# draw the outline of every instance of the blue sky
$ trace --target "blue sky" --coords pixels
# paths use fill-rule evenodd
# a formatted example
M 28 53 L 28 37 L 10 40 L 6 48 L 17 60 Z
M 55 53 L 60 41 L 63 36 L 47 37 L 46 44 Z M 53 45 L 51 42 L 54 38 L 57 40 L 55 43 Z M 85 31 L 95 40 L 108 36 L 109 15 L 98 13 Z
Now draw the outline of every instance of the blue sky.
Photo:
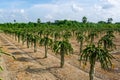
M 114 22 L 120 22 L 120 4 L 120 0 L 0 0 L 0 22 L 13 22 L 14 18 L 17 22 L 25 22 L 34 21 L 34 22 L 38 19 L 36 18 L 40 18 L 42 22 L 58 20 L 65 19 L 81 21 L 82 17 L 85 16 L 89 19 L 87 20 L 91 22 L 96 22 L 102 20 L 106 21 L 108 17 L 109 18 L 113 18 Z

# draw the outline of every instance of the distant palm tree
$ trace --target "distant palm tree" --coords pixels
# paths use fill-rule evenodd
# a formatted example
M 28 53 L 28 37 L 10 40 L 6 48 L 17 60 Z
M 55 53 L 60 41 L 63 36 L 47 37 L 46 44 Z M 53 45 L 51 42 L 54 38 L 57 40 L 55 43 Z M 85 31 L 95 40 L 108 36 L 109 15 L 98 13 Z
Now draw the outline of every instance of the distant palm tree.
M 101 68 L 106 69 L 104 70 L 109 70 L 107 69 L 111 68 L 112 64 L 111 60 L 115 58 L 108 52 L 109 51 L 105 49 L 100 47 L 101 46 L 97 46 L 97 47 L 93 44 L 91 44 L 87 46 L 83 51 L 80 57 L 80 61 L 82 61 L 85 66 L 89 60 L 90 65 L 90 69 L 89 74 L 90 79 L 88 80 L 94 80 L 94 74 L 95 68 L 94 70 L 95 66 L 96 61 L 100 62 L 101 66 Z
M 37 20 L 38 25 L 40 22 L 41 24 L 41 21 L 39 17 Z
M 107 23 L 112 23 L 113 19 L 112 18 L 108 18 Z
M 87 17 L 84 16 L 82 19 L 83 24 L 84 23 L 87 23 Z
M 16 20 L 14 20 L 14 23 L 16 23 Z
M 56 53 L 60 53 L 61 59 L 60 67 L 62 68 L 64 64 L 64 57 L 66 53 L 67 55 L 71 53 L 73 53 L 73 49 L 70 43 L 66 41 L 62 40 L 64 41 L 56 41 L 53 45 L 53 51 Z

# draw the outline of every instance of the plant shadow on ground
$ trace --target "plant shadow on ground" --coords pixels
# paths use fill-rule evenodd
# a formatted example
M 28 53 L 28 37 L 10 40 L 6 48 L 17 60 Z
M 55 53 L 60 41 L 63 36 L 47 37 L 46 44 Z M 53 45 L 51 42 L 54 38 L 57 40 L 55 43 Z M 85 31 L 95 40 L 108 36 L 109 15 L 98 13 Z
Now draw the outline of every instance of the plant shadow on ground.
M 108 71 L 116 73 L 120 73 L 120 67 L 119 67 L 115 69 L 111 69 Z
M 10 53 L 14 55 L 20 55 L 24 53 L 17 51 L 19 52 L 15 51 L 17 52 Z
M 14 48 L 11 47 L 7 49 L 11 50 L 18 50 L 18 48 Z
M 45 58 L 43 57 L 44 58 L 37 57 L 30 59 L 32 58 L 20 57 L 15 60 L 25 62 L 30 62 L 34 60 L 43 59 Z
M 120 55 L 120 52 L 115 52 L 117 53 L 111 53 L 114 55 Z
M 4 46 L 13 46 L 10 44 L 3 44 L 5 45 L 1 45 Z
M 20 57 L 16 59 L 17 61 L 26 62 L 30 62 L 32 59 L 24 57 Z
M 25 54 L 32 53 L 34 52 L 29 52 L 25 53 L 27 52 L 23 53 L 25 52 L 16 51 L 14 52 L 13 52 L 10 54 L 16 55 L 20 55 Z
M 45 73 L 51 70 L 52 69 L 60 69 L 60 67 L 58 66 L 51 67 L 45 68 L 33 68 L 32 66 L 32 69 L 29 65 L 25 70 L 27 72 L 35 74 L 41 73 Z
M 35 53 L 31 51 L 28 52 L 28 51 L 25 53 L 29 54 L 30 53 Z
M 116 46 L 120 46 L 119 44 L 116 44 Z
M 2 43 L 9 44 L 9 42 L 5 40 L 6 41 L 2 41 L 4 42 Z

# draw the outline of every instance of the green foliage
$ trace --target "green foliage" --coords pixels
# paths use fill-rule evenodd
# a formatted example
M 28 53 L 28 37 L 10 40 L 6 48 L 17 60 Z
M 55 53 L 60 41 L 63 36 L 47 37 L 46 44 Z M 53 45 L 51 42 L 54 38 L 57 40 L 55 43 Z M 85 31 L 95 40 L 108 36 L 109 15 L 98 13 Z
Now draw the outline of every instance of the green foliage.
M 51 33 L 51 37 L 53 37 L 53 40 L 54 42 L 58 40 L 56 39 L 60 39 L 61 36 L 60 31 L 54 31 Z
M 54 44 L 54 45 L 53 49 L 55 53 L 60 53 L 61 50 L 64 50 L 64 54 L 68 55 L 69 54 L 73 53 L 73 49 L 70 43 L 66 41 L 56 41 Z
M 3 69 L 0 65 L 0 71 L 3 71 Z
M 47 45 L 50 46 L 52 43 L 52 39 L 51 39 L 47 37 L 43 37 L 45 38 L 41 38 L 39 42 L 40 45 L 45 45 L 43 46 Z
M 90 39 L 90 43 L 93 43 L 96 36 L 97 38 L 98 36 L 96 31 L 91 31 L 88 35 L 88 39 Z
M 53 45 L 53 50 L 57 55 L 59 53 L 61 57 L 61 64 L 60 62 L 61 69 L 63 67 L 64 63 L 64 59 L 65 53 L 67 55 L 73 53 L 73 49 L 70 43 L 66 41 L 56 41 Z
M 80 61 L 84 61 L 83 62 L 86 66 L 87 61 L 91 62 L 89 63 L 91 64 L 95 64 L 96 61 L 99 61 L 101 65 L 102 68 L 105 69 L 109 69 L 112 65 L 112 64 L 111 60 L 114 59 L 114 58 L 111 53 L 110 53 L 106 50 L 103 48 L 99 46 L 96 47 L 94 44 L 90 44 L 92 45 L 89 45 L 84 49 L 82 55 L 81 53 Z
M 45 47 L 45 58 L 47 58 L 48 46 L 51 46 L 53 42 L 52 39 L 51 39 L 46 36 L 46 37 L 40 39 L 39 43 L 40 45 L 44 45 Z
M 83 24 L 84 23 L 87 23 L 87 17 L 84 16 L 82 19 Z
M 84 65 L 87 65 L 87 62 L 91 63 L 90 64 L 90 71 L 89 72 L 90 80 L 94 80 L 94 74 L 95 62 L 100 62 L 101 66 L 101 68 L 105 70 L 109 70 L 112 66 L 112 61 L 110 60 L 114 59 L 114 58 L 111 53 L 107 52 L 109 51 L 99 46 L 96 47 L 94 44 L 91 44 L 87 46 L 83 51 L 80 57 L 80 61 L 82 61 Z
M 108 49 L 106 50 L 111 49 L 117 48 L 116 47 L 116 46 L 113 41 L 113 39 L 116 37 L 113 35 L 113 31 L 107 31 L 107 34 L 105 35 L 99 40 L 98 45 L 101 45 L 105 48 L 103 49 Z
M 63 34 L 63 39 L 67 41 L 68 41 L 68 40 L 72 35 L 70 31 L 65 31 Z
M 112 23 L 113 19 L 112 18 L 108 18 L 107 23 Z
M 41 22 L 41 21 L 38 17 L 37 22 L 39 25 Z
M 80 45 L 79 52 L 80 50 L 79 54 L 79 56 L 82 51 L 83 46 L 83 42 L 85 39 L 85 35 L 83 35 L 83 32 L 79 32 L 77 33 L 76 34 L 77 38 L 75 39 L 79 42 L 77 43 L 80 43 Z

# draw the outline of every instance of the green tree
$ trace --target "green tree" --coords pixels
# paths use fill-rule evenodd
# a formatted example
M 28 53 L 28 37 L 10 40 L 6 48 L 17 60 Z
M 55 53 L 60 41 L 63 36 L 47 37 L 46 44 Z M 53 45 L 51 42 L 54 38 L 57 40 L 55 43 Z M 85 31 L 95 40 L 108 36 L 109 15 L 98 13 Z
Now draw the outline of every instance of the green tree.
M 98 21 L 99 24 L 106 24 L 106 22 L 104 21 Z
M 17 35 L 18 43 L 20 43 L 20 41 L 21 31 L 18 30 L 16 33 Z
M 44 58 L 47 58 L 48 48 L 48 46 L 52 45 L 52 39 L 51 39 L 47 37 L 43 37 L 45 38 L 41 38 L 39 43 L 40 45 L 44 45 L 45 47 L 45 54 Z
M 16 23 L 16 20 L 14 20 L 14 23 Z
M 84 23 L 87 23 L 87 17 L 84 16 L 82 19 L 83 24 Z
M 85 38 L 86 37 L 82 34 L 84 33 L 78 33 L 77 36 L 76 40 L 78 41 L 79 45 L 80 45 L 79 50 L 80 51 L 79 54 L 79 56 L 82 51 L 83 46 L 83 42 Z
M 25 31 L 22 31 L 21 34 L 22 45 L 24 45 L 24 43 L 26 40 L 26 35 L 27 35 Z
M 60 67 L 62 68 L 64 65 L 64 57 L 66 53 L 67 55 L 73 53 L 73 49 L 70 43 L 66 41 L 56 41 L 53 45 L 53 51 L 56 53 L 60 53 L 61 59 Z
M 98 44 L 103 46 L 105 50 L 106 49 L 107 51 L 107 49 L 111 49 L 116 48 L 115 44 L 114 44 L 113 40 L 115 37 L 113 34 L 109 33 L 107 34 L 100 39 L 98 43 Z
M 97 37 L 98 36 L 96 32 L 97 31 L 91 31 L 88 35 L 88 39 L 90 39 L 90 43 L 93 43 L 96 36 Z
M 42 23 L 41 22 L 40 18 L 38 18 L 37 21 L 38 24 Z
M 32 35 L 31 38 L 33 40 L 31 40 L 34 45 L 34 52 L 37 52 L 37 43 L 40 38 L 38 38 L 40 37 L 36 35 Z
M 100 62 L 101 66 L 102 69 L 107 70 L 112 67 L 112 63 L 111 60 L 115 58 L 108 52 L 109 51 L 99 46 L 96 47 L 94 44 L 91 44 L 87 46 L 83 51 L 80 57 L 80 61 L 82 61 L 85 66 L 89 60 L 90 65 L 90 69 L 89 74 L 90 79 L 88 80 L 94 80 L 95 65 L 96 62 Z
M 26 34 L 26 38 L 27 48 L 31 47 L 30 46 L 30 44 L 32 37 L 31 33 L 28 33 Z
M 51 34 L 51 35 L 53 38 L 53 42 L 56 42 L 58 38 L 59 40 L 61 36 L 60 31 L 53 31 Z
M 65 31 L 63 34 L 63 39 L 67 41 L 69 41 L 69 39 L 72 35 L 70 31 Z
M 38 34 L 41 39 L 44 32 L 42 29 L 38 31 Z
M 112 18 L 108 18 L 107 23 L 112 23 L 113 19 Z

